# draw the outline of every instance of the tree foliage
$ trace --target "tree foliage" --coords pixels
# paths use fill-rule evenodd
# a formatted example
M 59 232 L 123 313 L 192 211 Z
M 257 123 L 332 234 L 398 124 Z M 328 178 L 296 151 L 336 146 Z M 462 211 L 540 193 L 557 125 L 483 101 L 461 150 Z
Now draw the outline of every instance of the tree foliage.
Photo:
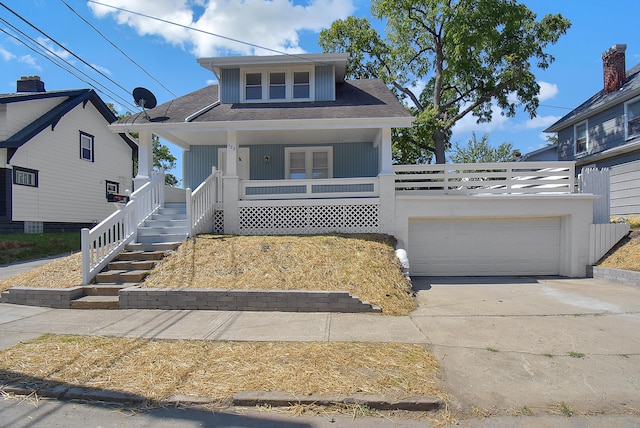
M 485 133 L 479 141 L 473 132 L 472 137 L 468 142 L 466 146 L 461 146 L 459 142 L 454 143 L 454 150 L 449 159 L 454 163 L 481 163 L 504 162 L 509 162 L 514 161 L 519 154 L 519 150 L 513 150 L 513 143 L 503 142 L 497 147 L 492 147 L 489 142 L 489 135 Z
M 504 115 L 513 116 L 520 106 L 534 118 L 538 105 L 539 86 L 532 71 L 533 65 L 545 70 L 555 59 L 545 48 L 554 43 L 570 28 L 570 22 L 559 14 L 545 16 L 538 21 L 533 12 L 515 0 L 372 0 L 372 16 L 386 21 L 386 36 L 382 37 L 366 18 L 349 17 L 335 22 L 320 33 L 319 42 L 324 52 L 349 52 L 347 77 L 380 77 L 399 98 L 409 105 L 416 119 L 411 131 L 401 133 L 395 141 L 396 153 L 408 151 L 417 159 L 429 158 L 432 153 L 438 163 L 445 163 L 445 152 L 449 145 L 452 129 L 456 122 L 468 114 L 474 115 L 480 123 L 492 120 L 492 105 L 498 106 Z

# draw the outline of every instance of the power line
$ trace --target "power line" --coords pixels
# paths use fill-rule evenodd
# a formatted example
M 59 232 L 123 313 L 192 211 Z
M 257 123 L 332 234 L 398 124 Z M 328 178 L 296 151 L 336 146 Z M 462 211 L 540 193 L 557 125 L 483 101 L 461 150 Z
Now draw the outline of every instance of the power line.
M 311 62 L 323 64 L 323 62 L 307 58 L 303 56 L 281 51 L 263 46 L 244 41 L 230 37 L 192 27 L 149 15 L 106 4 L 93 0 L 87 0 L 88 3 L 92 3 L 117 10 L 135 15 L 162 22 L 168 24 L 220 38 L 253 47 L 269 51 L 275 53 L 292 57 Z
M 0 5 L 31 27 L 43 35 L 77 59 L 87 66 L 92 69 L 99 74 L 124 91 L 124 92 L 129 93 L 129 90 L 125 88 L 121 85 L 99 70 L 94 66 L 90 64 L 70 50 L 64 46 L 56 40 L 44 32 L 17 13 L 8 7 L 4 3 L 0 3 Z
M 60 1 L 66 6 L 83 21 L 99 34 L 99 35 L 109 43 L 123 55 L 144 72 L 148 76 L 152 79 L 168 92 L 172 95 L 177 98 L 177 95 L 165 86 L 158 80 L 154 77 L 143 67 L 128 55 L 107 37 L 98 29 L 63 0 Z
M 62 57 L 58 54 L 31 37 L 1 17 L 0 19 L 3 23 L 19 33 L 34 45 L 39 47 L 40 51 L 34 47 L 29 45 L 26 41 L 10 33 L 4 29 L 0 28 L 1 31 L 21 43 L 36 54 L 40 55 L 62 69 L 93 88 L 98 92 L 111 96 L 118 99 L 122 102 L 135 110 L 138 107 L 135 107 L 128 101 L 118 95 L 114 92 Z M 94 82 L 94 84 L 84 79 L 70 69 L 55 61 L 52 57 L 72 68 L 89 79 Z M 100 86 L 105 90 L 96 89 L 96 85 Z M 42 52 L 46 51 L 49 55 Z

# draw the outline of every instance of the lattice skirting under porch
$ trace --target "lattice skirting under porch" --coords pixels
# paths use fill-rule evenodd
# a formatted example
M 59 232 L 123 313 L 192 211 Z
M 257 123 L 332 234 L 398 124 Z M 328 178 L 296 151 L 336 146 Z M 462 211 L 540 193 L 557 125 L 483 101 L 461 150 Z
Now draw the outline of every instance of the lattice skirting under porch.
M 218 234 L 224 234 L 224 212 L 220 210 L 215 210 L 214 215 L 213 233 Z
M 239 214 L 240 234 L 249 235 L 286 234 L 309 234 L 338 232 L 339 233 L 379 233 L 379 206 L 375 204 L 348 204 L 343 205 L 283 206 L 265 206 L 243 207 L 239 208 Z

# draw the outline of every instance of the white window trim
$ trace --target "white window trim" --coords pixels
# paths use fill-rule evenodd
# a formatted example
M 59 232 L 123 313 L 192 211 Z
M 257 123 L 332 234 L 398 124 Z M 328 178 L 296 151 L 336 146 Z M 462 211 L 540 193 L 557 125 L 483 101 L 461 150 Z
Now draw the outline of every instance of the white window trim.
M 290 154 L 304 152 L 305 154 L 305 171 L 306 179 L 312 179 L 313 166 L 312 163 L 312 153 L 323 152 L 328 153 L 328 170 L 327 174 L 329 179 L 333 178 L 333 147 L 329 146 L 310 146 L 308 147 L 285 147 L 285 179 L 290 179 Z
M 80 159 L 90 162 L 94 162 L 95 156 L 95 137 L 92 135 L 82 131 L 80 131 Z M 90 142 L 90 157 L 89 159 L 84 157 L 83 154 L 83 142 L 85 138 Z
M 640 97 L 635 98 L 628 101 L 624 103 L 624 124 L 625 140 L 627 140 L 640 136 L 640 132 L 633 134 L 629 134 L 629 128 L 628 124 L 629 118 L 628 106 L 631 104 L 640 103 Z M 640 121 L 640 117 L 635 119 Z
M 30 187 L 39 187 L 38 180 L 38 171 L 36 170 L 14 166 L 13 171 L 13 183 L 17 185 L 25 186 Z
M 589 149 L 589 134 L 588 121 L 586 120 L 579 123 L 575 124 L 573 128 L 574 140 L 574 155 L 580 155 L 588 153 Z M 585 126 L 585 150 L 581 151 L 578 151 L 578 143 L 577 132 L 576 132 L 578 127 L 583 125 Z
M 309 66 L 298 67 L 289 67 L 285 68 L 281 67 L 271 68 L 245 68 L 241 70 L 240 88 L 241 98 L 241 102 L 246 103 L 263 103 L 286 102 L 306 102 L 315 100 L 315 67 Z M 293 98 L 293 82 L 294 72 L 309 72 L 309 98 Z M 285 72 L 285 98 L 269 99 L 270 73 Z M 246 74 L 261 73 L 262 99 L 246 99 Z

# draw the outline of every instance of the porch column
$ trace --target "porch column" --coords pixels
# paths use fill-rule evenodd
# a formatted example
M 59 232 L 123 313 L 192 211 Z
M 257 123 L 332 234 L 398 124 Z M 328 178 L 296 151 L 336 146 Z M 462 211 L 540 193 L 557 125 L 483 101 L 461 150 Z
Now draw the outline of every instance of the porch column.
M 146 132 L 140 132 L 138 140 L 138 169 L 136 177 L 134 179 L 134 190 L 138 189 L 146 183 L 150 181 L 153 167 L 152 133 Z
M 391 132 L 391 128 L 381 128 L 376 137 L 376 142 L 378 147 L 379 165 L 379 173 L 378 177 L 379 183 L 380 202 L 379 211 L 379 224 L 380 232 L 385 234 L 394 235 L 395 231 L 395 213 L 396 209 L 395 190 L 395 176 L 392 165 Z
M 238 200 L 239 202 L 239 178 L 237 174 L 237 135 L 236 131 L 227 131 L 227 149 L 226 162 L 223 180 L 223 201 L 224 223 L 224 233 L 231 234 L 239 234 Z
M 378 148 L 378 154 L 379 170 L 380 174 L 393 174 L 392 149 L 391 128 L 381 128 L 376 136 L 375 144 Z

